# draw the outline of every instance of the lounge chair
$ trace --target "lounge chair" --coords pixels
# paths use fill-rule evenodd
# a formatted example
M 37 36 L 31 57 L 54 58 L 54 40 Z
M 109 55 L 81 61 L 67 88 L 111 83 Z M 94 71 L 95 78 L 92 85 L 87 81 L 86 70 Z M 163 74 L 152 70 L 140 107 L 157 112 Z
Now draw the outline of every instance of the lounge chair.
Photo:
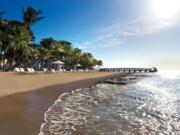
M 35 72 L 34 68 L 30 68 L 33 74 Z
M 77 70 L 80 72 L 83 72 L 83 70 L 81 69 Z
M 30 73 L 34 73 L 36 71 L 32 68 L 27 68 L 27 71 Z
M 20 70 L 20 72 L 25 72 L 24 68 L 19 68 Z
M 58 71 L 58 72 L 62 72 L 64 70 L 60 68 Z
M 13 71 L 16 72 L 21 72 L 19 68 L 16 67 L 16 69 L 15 67 Z
M 51 72 L 56 72 L 55 69 L 51 69 Z
M 48 71 L 47 68 L 43 68 L 43 71 L 46 72 Z
M 27 71 L 30 73 L 32 73 L 31 68 L 27 68 Z

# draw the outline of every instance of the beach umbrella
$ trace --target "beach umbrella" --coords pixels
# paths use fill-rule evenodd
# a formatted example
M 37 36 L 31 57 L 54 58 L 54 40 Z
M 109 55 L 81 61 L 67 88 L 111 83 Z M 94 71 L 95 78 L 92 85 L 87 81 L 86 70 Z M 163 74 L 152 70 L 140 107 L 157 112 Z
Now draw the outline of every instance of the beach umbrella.
M 82 66 L 80 64 L 76 64 L 75 66 L 74 64 L 74 69 L 78 69 L 76 68 L 80 67 Z
M 65 63 L 60 61 L 55 61 L 51 63 L 55 64 L 62 65 Z
M 79 64 L 77 64 L 73 66 L 79 67 L 82 65 Z

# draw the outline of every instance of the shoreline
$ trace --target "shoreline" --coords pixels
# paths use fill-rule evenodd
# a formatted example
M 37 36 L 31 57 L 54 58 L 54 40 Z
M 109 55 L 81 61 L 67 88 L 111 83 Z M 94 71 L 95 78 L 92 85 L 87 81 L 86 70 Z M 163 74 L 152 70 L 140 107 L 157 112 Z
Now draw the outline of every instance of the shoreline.
M 112 78 L 126 76 L 126 74 L 120 73 L 108 73 L 101 73 L 102 75 L 97 76 L 93 76 L 91 72 L 85 75 L 88 76 L 92 76 L 90 77 L 82 77 L 88 79 L 77 79 L 78 77 L 73 78 L 76 80 L 68 82 L 53 85 L 49 85 L 32 90 L 18 93 L 14 93 L 6 96 L 0 97 L 0 118 L 1 122 L 0 127 L 1 134 L 6 135 L 25 135 L 23 134 L 30 135 L 37 135 L 39 132 L 40 127 L 44 119 L 44 114 L 47 110 L 62 93 L 69 92 L 76 89 L 81 88 L 88 88 L 96 84 L 101 81 Z M 76 77 L 78 74 L 75 73 Z
M 51 73 L 38 74 L 22 73 L 4 72 L 0 72 L 0 83 L 1 81 L 0 90 L 0 97 L 7 96 L 13 94 L 24 92 L 31 91 L 49 86 L 52 86 L 67 83 L 80 80 L 98 78 L 96 77 L 101 77 L 109 75 L 118 74 L 116 73 L 98 72 L 69 72 Z

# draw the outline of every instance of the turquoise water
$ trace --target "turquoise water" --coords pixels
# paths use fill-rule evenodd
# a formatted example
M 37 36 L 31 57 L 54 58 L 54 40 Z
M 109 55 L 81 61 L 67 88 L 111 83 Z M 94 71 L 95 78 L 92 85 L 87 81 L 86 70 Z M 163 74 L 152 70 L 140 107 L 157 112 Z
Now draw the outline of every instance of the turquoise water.
M 52 135 L 56 134 L 63 135 L 127 135 L 180 135 L 180 74 L 175 73 L 171 72 L 169 73 L 165 72 L 144 77 L 137 75 L 138 76 L 132 75 L 131 77 L 137 78 L 135 82 L 123 86 L 106 84 L 97 84 L 94 88 L 90 89 L 81 89 L 73 91 L 71 94 L 65 94 L 60 96 L 55 103 L 45 114 L 45 121 L 42 125 L 40 135 Z

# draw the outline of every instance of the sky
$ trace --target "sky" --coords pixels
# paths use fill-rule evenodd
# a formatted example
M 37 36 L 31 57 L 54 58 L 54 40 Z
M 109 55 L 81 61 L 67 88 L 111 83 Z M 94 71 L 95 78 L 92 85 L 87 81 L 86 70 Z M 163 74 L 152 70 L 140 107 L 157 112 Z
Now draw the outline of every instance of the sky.
M 104 67 L 156 67 L 162 70 L 180 70 L 180 0 L 0 0 L 0 11 L 5 11 L 5 18 L 22 20 L 22 9 L 30 6 L 36 9 L 41 9 L 45 18 L 45 19 L 33 26 L 32 29 L 35 34 L 37 43 L 43 38 L 52 37 L 58 40 L 66 40 L 71 42 L 74 47 L 78 47 L 87 52 L 91 52 L 95 57 L 95 58 L 103 60 Z

